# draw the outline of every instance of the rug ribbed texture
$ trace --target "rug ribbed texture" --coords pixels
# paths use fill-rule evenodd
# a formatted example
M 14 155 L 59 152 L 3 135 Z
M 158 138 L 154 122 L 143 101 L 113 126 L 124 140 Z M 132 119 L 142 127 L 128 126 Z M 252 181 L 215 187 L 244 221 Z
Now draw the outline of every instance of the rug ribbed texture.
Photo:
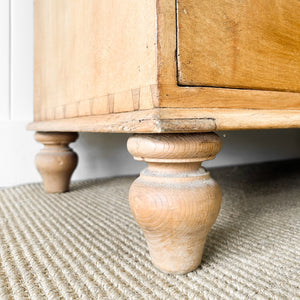
M 211 172 L 214 178 L 218 180 L 223 190 L 223 202 L 220 214 L 208 237 L 201 267 L 186 275 L 173 276 L 164 274 L 155 269 L 150 262 L 145 241 L 141 232 L 132 217 L 127 200 L 128 190 L 133 179 L 132 177 L 87 181 L 74 183 L 70 193 L 58 195 L 48 195 L 44 193 L 41 184 L 32 184 L 0 190 L 0 299 L 258 299 L 300 299 L 300 161 L 216 169 Z

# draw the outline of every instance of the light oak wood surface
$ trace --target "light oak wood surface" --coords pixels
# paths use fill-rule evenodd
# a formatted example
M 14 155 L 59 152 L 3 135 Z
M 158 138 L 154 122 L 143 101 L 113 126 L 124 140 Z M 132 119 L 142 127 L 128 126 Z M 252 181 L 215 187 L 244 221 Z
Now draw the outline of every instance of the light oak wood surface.
M 44 144 L 44 148 L 37 154 L 35 160 L 36 166 L 43 180 L 44 188 L 47 193 L 61 193 L 69 191 L 69 186 L 71 177 L 78 163 L 78 158 L 76 153 L 69 147 L 69 143 L 75 142 L 78 137 L 77 133 L 39 132 L 38 131 L 35 135 L 36 142 L 37 141 Z
M 201 261 L 204 246 L 208 232 L 215 221 L 219 212 L 221 203 L 221 191 L 217 183 L 212 179 L 207 171 L 201 167 L 201 162 L 214 158 L 221 148 L 221 140 L 215 133 L 203 133 L 200 134 L 136 135 L 128 139 L 128 149 L 135 159 L 148 162 L 148 168 L 143 171 L 138 179 L 132 184 L 129 194 L 130 205 L 133 215 L 143 231 L 146 238 L 153 263 L 162 271 L 174 274 L 183 274 L 191 271 L 198 267 Z
M 189 0 L 180 0 L 178 4 L 178 84 L 183 85 L 242 88 L 247 89 L 276 90 L 300 92 L 300 0 L 267 0 L 232 1 L 216 0 L 207 1 Z
M 300 109 L 300 93 L 260 90 L 224 88 L 201 87 L 189 86 L 180 86 L 178 82 L 177 74 L 177 44 L 178 40 L 177 29 L 177 19 L 176 8 L 179 1 L 159 0 L 157 9 L 158 13 L 157 17 L 158 27 L 158 61 L 160 62 L 158 65 L 159 91 L 159 107 L 188 108 L 223 108 L 246 109 Z M 236 2 L 235 0 L 227 1 L 228 2 Z
M 104 114 L 153 108 L 155 102 L 157 81 L 156 36 L 156 25 L 155 21 L 156 9 L 156 0 L 128 0 L 124 1 L 116 0 L 75 0 L 35 0 L 35 88 L 34 92 L 35 102 L 35 119 L 40 120 L 75 117 L 93 114 Z
M 297 90 L 299 71 L 298 31 L 297 18 L 299 5 L 291 6 L 296 0 L 285 1 L 273 0 L 274 8 L 257 23 L 261 43 L 254 44 L 252 37 L 258 32 L 255 26 L 241 25 L 242 44 L 254 51 L 242 51 L 249 54 L 247 65 L 238 60 L 235 74 L 250 85 L 253 89 L 241 89 L 233 87 L 240 87 L 230 76 L 224 75 L 232 83 L 232 88 L 222 88 L 187 86 L 181 86 L 177 77 L 184 53 L 199 53 L 200 46 L 211 49 L 212 59 L 214 54 L 212 41 L 218 37 L 208 26 L 205 45 L 199 44 L 199 37 L 191 38 L 192 34 L 197 35 L 200 27 L 205 25 L 204 17 L 209 13 L 209 9 L 214 9 L 218 12 L 213 18 L 224 15 L 235 17 L 238 3 L 232 0 L 213 8 L 205 2 L 198 3 L 194 0 L 185 0 L 180 2 L 165 0 L 122 1 L 118 0 L 107 1 L 101 0 L 83 1 L 59 0 L 35 0 L 35 121 L 55 121 L 56 126 L 65 122 L 56 122 L 56 120 L 105 115 L 112 115 L 109 119 L 114 124 L 118 124 L 120 118 L 118 114 L 123 112 L 152 110 L 154 108 L 190 108 L 205 111 L 216 109 L 300 110 L 300 93 L 292 92 Z M 260 0 L 244 3 L 242 24 L 253 24 L 257 5 L 270 5 Z M 275 90 L 279 79 L 282 85 L 277 87 L 287 92 L 279 91 L 261 90 L 262 87 L 270 90 L 270 86 L 257 86 L 260 90 L 254 90 L 253 80 L 258 80 L 262 84 L 273 82 Z M 238 128 L 233 118 L 228 124 L 224 124 L 224 120 L 228 120 L 227 115 L 218 122 L 223 124 L 217 128 Z M 276 27 L 273 35 L 268 31 L 264 32 L 263 26 L 269 22 Z M 135 122 L 127 121 L 134 126 L 127 131 L 145 131 L 145 121 L 138 130 Z M 199 68 L 193 68 L 194 76 L 210 75 L 209 71 L 202 72 Z M 228 51 L 224 58 L 232 64 L 234 52 Z M 262 42 L 268 43 L 261 56 L 258 54 Z M 283 23 L 271 21 L 273 16 L 280 17 Z M 257 128 L 250 117 L 247 127 Z M 203 17 L 198 19 L 199 10 L 204 4 Z M 254 72 L 262 71 L 254 78 L 250 73 L 250 69 Z M 268 121 L 274 129 L 274 120 L 263 120 L 265 125 Z M 40 130 L 44 130 L 44 123 L 36 123 L 35 128 L 41 125 Z M 281 126 L 283 118 L 279 118 L 277 127 Z M 273 60 L 267 64 L 266 55 Z M 189 26 L 190 22 L 195 19 L 194 26 Z M 256 69 L 256 64 L 265 70 Z M 148 132 L 154 127 L 149 124 Z M 104 128 L 100 124 L 98 132 Z M 283 75 L 278 76 L 279 68 Z M 217 5 L 219 0 L 213 0 Z M 282 33 L 279 38 L 276 33 Z M 87 122 L 92 119 L 82 119 Z M 249 43 L 245 42 L 249 36 Z M 210 63 L 206 60 L 201 63 Z
M 147 133 L 151 132 L 155 133 L 190 132 L 205 132 L 219 130 L 237 130 L 289 128 L 300 128 L 300 110 L 263 110 L 245 109 L 241 110 L 237 109 L 190 109 L 166 108 L 164 109 L 156 109 L 124 113 L 82 117 L 76 118 L 33 122 L 26 128 L 36 131 L 54 131 L 97 132 L 108 132 Z
M 194 270 L 200 263 L 207 234 L 217 217 L 221 202 L 221 192 L 219 186 L 201 166 L 201 162 L 214 158 L 221 148 L 221 140 L 211 131 L 226 130 L 285 128 L 300 128 L 300 71 L 299 58 L 300 2 L 296 0 L 251 0 L 247 1 L 229 0 L 222 1 L 172 0 L 35 0 L 35 103 L 34 122 L 28 125 L 28 129 L 37 131 L 36 140 L 45 144 L 45 148 L 37 155 L 36 164 L 43 178 L 46 192 L 63 192 L 68 190 L 70 178 L 77 164 L 77 156 L 67 145 L 77 139 L 77 132 L 117 132 L 140 133 L 129 138 L 128 151 L 138 160 L 147 161 L 148 167 L 132 185 L 129 196 L 132 213 L 145 234 L 153 262 L 161 270 L 168 273 L 181 274 Z

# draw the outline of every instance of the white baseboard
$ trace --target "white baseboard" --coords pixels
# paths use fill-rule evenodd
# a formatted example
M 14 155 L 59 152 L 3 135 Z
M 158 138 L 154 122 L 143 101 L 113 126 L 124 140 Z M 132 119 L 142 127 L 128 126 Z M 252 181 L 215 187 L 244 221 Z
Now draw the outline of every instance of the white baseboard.
M 267 161 L 280 160 L 300 157 L 300 130 L 270 130 L 268 131 L 245 131 L 220 133 L 223 140 L 223 149 L 216 159 L 210 162 L 205 163 L 205 166 L 214 167 L 243 164 Z M 126 142 L 129 135 L 125 134 L 101 134 L 83 133 L 75 144 L 70 145 L 79 154 L 79 164 L 73 176 L 73 180 L 136 174 L 145 167 L 144 163 L 134 161 L 128 153 L 126 149 Z M 29 121 L 1 121 L 0 126 L 1 145 L 0 154 L 0 187 L 11 186 L 25 183 L 41 181 L 40 177 L 34 166 L 34 156 L 43 146 L 34 141 L 33 132 L 26 131 L 26 126 Z

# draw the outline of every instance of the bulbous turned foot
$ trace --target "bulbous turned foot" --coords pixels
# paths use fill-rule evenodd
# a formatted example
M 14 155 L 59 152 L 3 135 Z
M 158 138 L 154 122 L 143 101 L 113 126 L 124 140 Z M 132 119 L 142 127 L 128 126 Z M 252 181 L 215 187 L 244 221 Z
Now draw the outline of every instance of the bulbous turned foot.
M 164 272 L 175 274 L 184 274 L 197 268 L 200 264 L 207 235 L 218 215 L 221 203 L 221 191 L 217 183 L 211 178 L 209 173 L 201 166 L 201 162 L 214 158 L 221 148 L 221 141 L 215 133 L 201 133 L 197 134 L 135 135 L 128 140 L 128 150 L 136 159 L 148 162 L 148 168 L 141 172 L 140 177 L 132 184 L 129 194 L 130 206 L 135 219 L 142 229 L 144 233 L 154 265 Z
M 69 191 L 70 180 L 78 162 L 78 155 L 69 147 L 69 143 L 75 142 L 78 137 L 78 133 L 42 132 L 37 132 L 34 137 L 38 142 L 43 143 L 45 147 L 37 154 L 35 160 L 36 166 L 43 180 L 44 188 L 47 193 L 61 193 Z

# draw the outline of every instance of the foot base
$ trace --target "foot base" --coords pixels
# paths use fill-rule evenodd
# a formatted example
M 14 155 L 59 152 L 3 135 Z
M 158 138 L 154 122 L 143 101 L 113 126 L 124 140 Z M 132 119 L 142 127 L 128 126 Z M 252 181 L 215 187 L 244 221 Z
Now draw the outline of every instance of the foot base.
M 45 191 L 48 193 L 60 193 L 67 192 L 69 189 L 70 179 L 77 165 L 78 161 L 77 155 L 68 145 L 76 140 L 78 137 L 78 133 L 60 133 L 40 132 L 35 133 L 35 139 L 39 142 L 43 143 L 45 147 L 37 154 L 35 160 L 37 168 L 43 180 Z
M 149 167 L 142 172 L 140 176 L 131 186 L 129 196 L 130 206 L 135 219 L 142 229 L 148 244 L 151 257 L 155 266 L 166 273 L 179 274 L 184 274 L 197 268 L 201 262 L 203 250 L 208 232 L 215 221 L 219 212 L 221 203 L 221 191 L 217 183 L 211 178 L 209 173 L 200 165 L 202 161 L 214 158 L 221 147 L 221 142 L 218 136 L 212 133 L 205 133 L 201 134 L 143 135 L 132 136 L 128 142 L 128 148 L 130 152 L 136 159 L 148 162 Z

